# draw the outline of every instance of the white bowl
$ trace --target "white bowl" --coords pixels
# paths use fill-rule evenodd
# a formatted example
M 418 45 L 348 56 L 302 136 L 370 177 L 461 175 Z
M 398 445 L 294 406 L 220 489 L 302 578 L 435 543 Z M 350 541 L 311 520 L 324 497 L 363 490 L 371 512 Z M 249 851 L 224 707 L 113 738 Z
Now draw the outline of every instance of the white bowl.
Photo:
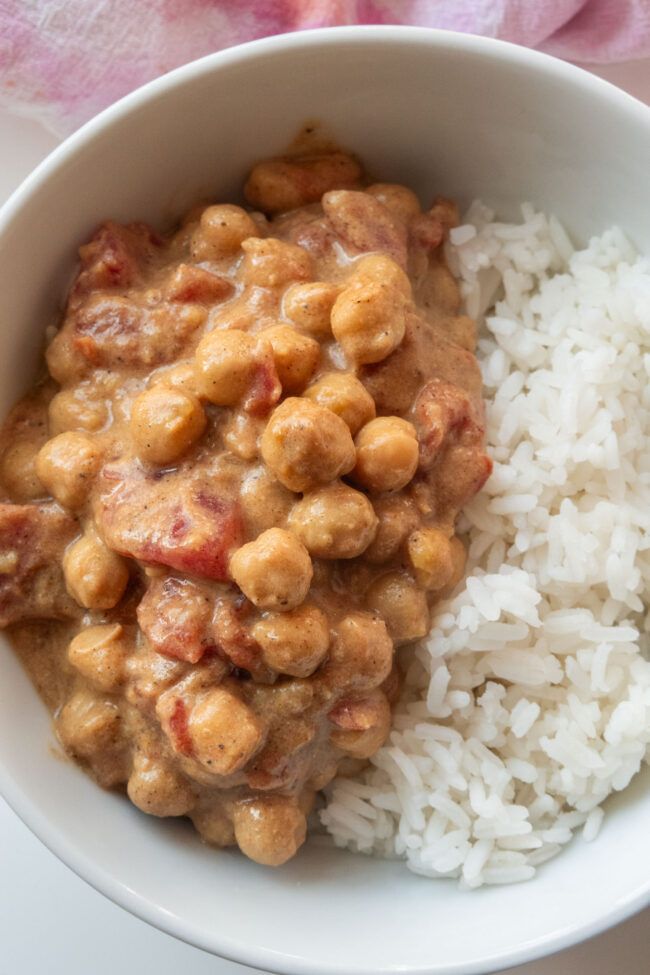
M 426 199 L 439 192 L 468 201 L 477 195 L 508 213 L 524 198 L 557 212 L 579 238 L 618 222 L 640 247 L 650 251 L 650 110 L 609 85 L 559 61 L 502 43 L 449 33 L 403 28 L 345 29 L 282 36 L 236 48 L 184 67 L 133 94 L 98 117 L 52 154 L 9 201 L 0 218 L 0 408 L 3 412 L 31 381 L 46 326 L 64 293 L 78 245 L 101 218 L 167 222 L 199 197 L 236 198 L 245 169 L 257 158 L 283 150 L 305 119 L 319 119 L 341 143 L 357 151 L 379 177 L 415 185 Z M 595 934 L 650 901 L 650 789 L 647 775 L 610 805 L 601 835 L 593 846 L 578 840 L 526 885 L 461 893 L 452 882 L 432 882 L 409 874 L 403 866 L 309 846 L 291 864 L 277 871 L 264 870 L 233 852 L 214 852 L 202 846 L 188 826 L 144 817 L 120 796 L 102 792 L 74 766 L 53 757 L 50 720 L 15 658 L 4 647 L 0 659 L 0 783 L 4 796 L 35 833 L 76 872 L 116 902 L 164 930 L 215 953 L 260 968 L 300 975 L 400 972 L 469 975 L 524 962 Z

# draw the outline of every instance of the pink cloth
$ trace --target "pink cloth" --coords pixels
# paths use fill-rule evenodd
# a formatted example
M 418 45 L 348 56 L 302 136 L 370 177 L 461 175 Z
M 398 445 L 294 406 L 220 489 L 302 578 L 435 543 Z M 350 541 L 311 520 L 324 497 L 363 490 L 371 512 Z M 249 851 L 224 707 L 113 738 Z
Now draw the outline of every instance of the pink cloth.
M 602 63 L 650 56 L 650 0 L 13 0 L 0 0 L 0 99 L 15 110 L 38 117 L 57 135 L 67 134 L 98 111 L 141 84 L 187 61 L 244 41 L 288 31 L 349 24 L 407 24 L 444 28 L 504 39 L 539 49 L 566 59 Z

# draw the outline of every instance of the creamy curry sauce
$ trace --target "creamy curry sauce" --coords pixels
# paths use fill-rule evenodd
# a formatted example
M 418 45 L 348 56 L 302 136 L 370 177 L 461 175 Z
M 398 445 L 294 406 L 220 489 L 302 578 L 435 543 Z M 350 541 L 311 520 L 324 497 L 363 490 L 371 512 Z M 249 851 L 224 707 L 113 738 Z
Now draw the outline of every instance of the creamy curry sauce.
M 385 741 L 400 680 L 394 650 L 426 634 L 431 606 L 462 577 L 465 553 L 454 533 L 456 515 L 489 476 L 474 323 L 460 312 L 459 290 L 445 262 L 442 244 L 457 219 L 456 206 L 440 198 L 425 212 L 409 188 L 368 183 L 357 160 L 340 152 L 263 161 L 253 169 L 244 188 L 251 210 L 225 204 L 197 208 L 173 235 L 161 237 L 146 225 L 105 223 L 80 250 L 80 266 L 60 328 L 47 350 L 48 377 L 13 409 L 2 433 L 0 528 L 0 617 L 54 719 L 61 744 L 102 786 L 124 788 L 137 807 L 156 816 L 189 816 L 205 841 L 220 846 L 237 844 L 250 858 L 275 866 L 292 856 L 303 841 L 314 796 L 338 772 L 368 758 Z

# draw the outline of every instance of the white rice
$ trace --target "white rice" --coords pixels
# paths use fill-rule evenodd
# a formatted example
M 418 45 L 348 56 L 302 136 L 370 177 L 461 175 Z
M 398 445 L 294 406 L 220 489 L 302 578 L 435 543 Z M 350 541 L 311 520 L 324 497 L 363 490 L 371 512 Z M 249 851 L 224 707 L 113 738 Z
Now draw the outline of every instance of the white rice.
M 625 788 L 646 758 L 650 741 L 650 665 L 642 653 L 650 624 L 643 600 L 650 583 L 650 260 L 638 256 L 619 228 L 613 228 L 576 251 L 558 220 L 523 206 L 520 224 L 499 224 L 481 204 L 472 205 L 465 225 L 452 232 L 448 258 L 462 279 L 467 310 L 480 320 L 487 311 L 478 349 L 488 403 L 488 442 L 495 469 L 485 488 L 464 513 L 461 526 L 469 542 L 468 577 L 451 600 L 437 607 L 430 637 L 411 652 L 405 687 L 388 741 L 357 780 L 337 778 L 321 818 L 337 845 L 368 854 L 404 858 L 412 871 L 432 877 L 456 877 L 464 887 L 528 880 L 581 829 L 584 840 L 594 840 L 603 820 L 602 804 L 611 792 Z

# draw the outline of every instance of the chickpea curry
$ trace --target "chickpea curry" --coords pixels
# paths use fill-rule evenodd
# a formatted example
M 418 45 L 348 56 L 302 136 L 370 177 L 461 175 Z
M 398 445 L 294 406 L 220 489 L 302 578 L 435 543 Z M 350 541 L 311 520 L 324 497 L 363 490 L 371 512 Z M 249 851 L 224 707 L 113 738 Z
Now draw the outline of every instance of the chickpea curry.
M 463 575 L 465 552 L 454 532 L 458 511 L 483 486 L 492 466 L 484 451 L 484 415 L 473 322 L 461 313 L 460 291 L 444 260 L 444 242 L 458 215 L 454 204 L 441 198 L 423 212 L 415 194 L 401 185 L 369 183 L 355 157 L 336 151 L 262 161 L 250 173 L 244 191 L 251 210 L 227 204 L 196 208 L 171 235 L 160 236 L 144 224 L 104 223 L 84 246 L 61 326 L 47 348 L 48 375 L 15 407 L 4 425 L 0 466 L 0 618 L 48 706 L 64 749 L 104 787 L 125 789 L 136 807 L 155 816 L 188 816 L 206 843 L 237 846 L 260 864 L 278 865 L 292 856 L 305 839 L 306 818 L 318 792 L 337 774 L 372 756 L 387 737 L 400 677 L 394 650 L 427 634 L 431 604 L 451 591 Z

